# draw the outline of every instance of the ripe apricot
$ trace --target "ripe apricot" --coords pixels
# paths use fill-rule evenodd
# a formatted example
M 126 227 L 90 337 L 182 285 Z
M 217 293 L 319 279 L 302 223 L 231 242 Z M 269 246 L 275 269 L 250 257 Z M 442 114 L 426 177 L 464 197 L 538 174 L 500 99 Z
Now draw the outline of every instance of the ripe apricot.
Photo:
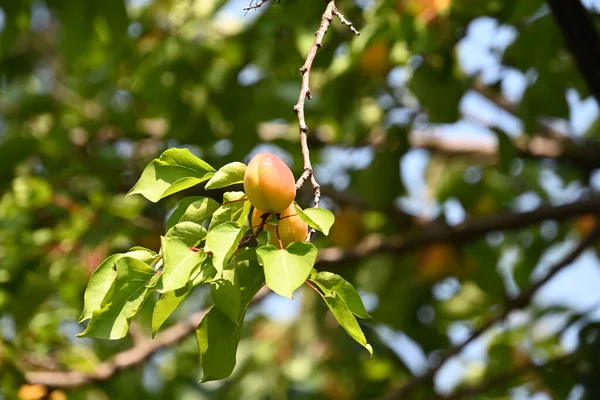
M 456 274 L 459 270 L 459 255 L 454 247 L 447 243 L 434 243 L 422 249 L 419 254 L 417 275 L 420 281 L 427 283 L 433 283 L 451 275 Z
M 585 236 L 592 232 L 596 226 L 597 220 L 596 216 L 592 214 L 586 214 L 581 216 L 577 219 L 575 224 L 576 230 L 580 236 Z
M 254 157 L 250 162 L 247 167 L 244 178 L 244 189 L 249 201 L 254 207 L 269 213 L 280 213 L 287 209 L 295 198 L 296 192 L 294 177 L 290 169 L 281 159 L 274 155 L 266 152 L 261 152 Z
M 305 241 L 308 231 L 308 226 L 297 214 L 293 203 L 280 214 L 278 228 L 279 236 L 284 247 L 286 247 L 293 242 L 300 242 Z M 271 231 L 271 244 L 279 248 L 279 243 L 274 225 L 265 224 L 263 229 Z M 261 223 L 261 216 L 266 213 L 256 208 L 255 207 L 252 216 L 252 226 L 259 226 Z M 274 216 L 270 215 L 267 219 L 267 221 L 272 220 Z
M 365 74 L 374 77 L 383 77 L 388 73 L 391 67 L 389 56 L 390 49 L 388 43 L 382 40 L 375 41 L 366 48 L 361 55 L 359 63 L 360 70 Z

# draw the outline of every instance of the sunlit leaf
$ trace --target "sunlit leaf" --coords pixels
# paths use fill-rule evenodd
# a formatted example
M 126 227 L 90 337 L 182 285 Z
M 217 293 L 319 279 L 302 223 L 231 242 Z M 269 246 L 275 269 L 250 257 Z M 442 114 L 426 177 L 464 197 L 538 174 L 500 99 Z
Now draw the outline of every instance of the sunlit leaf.
M 157 254 L 147 249 L 140 248 L 123 254 L 115 254 L 108 257 L 92 274 L 88 283 L 84 296 L 84 305 L 82 313 L 78 322 L 82 322 L 92 317 L 93 312 L 101 308 L 102 301 L 110 289 L 117 276 L 116 265 L 117 261 L 123 257 L 129 257 L 137 259 L 145 263 L 150 263 L 156 256 Z
M 360 318 L 367 319 L 371 318 L 367 312 L 361 299 L 358 293 L 351 284 L 338 275 L 328 272 L 319 272 L 312 280 L 322 289 L 326 296 L 335 293 L 345 303 L 347 307 L 352 313 Z
M 201 264 L 206 255 L 203 251 L 195 251 L 190 249 L 186 244 L 175 238 L 169 237 L 164 237 L 161 241 L 161 246 L 163 257 L 163 262 L 162 285 L 161 292 L 166 292 L 178 289 L 185 286 L 189 281 L 193 271 Z
M 326 303 L 338 322 L 351 337 L 368 350 L 371 355 L 373 354 L 372 346 L 368 344 L 364 335 L 354 315 L 350 311 L 343 300 L 334 292 L 324 296 Z
M 146 167 L 136 185 L 130 190 L 129 195 L 136 194 L 141 194 L 152 202 L 156 202 L 167 196 L 195 185 L 211 178 L 214 174 L 215 170 L 208 164 L 195 156 L 187 149 L 171 148 L 162 153 L 159 158 L 154 160 Z
M 209 230 L 206 238 L 205 251 L 208 253 L 212 253 L 213 262 L 214 266 L 219 272 L 223 270 L 226 263 L 237 247 L 237 246 L 243 235 L 243 231 L 235 222 L 227 222 Z
M 117 275 L 113 284 L 114 288 L 109 299 L 104 299 L 102 308 L 93 312 L 91 319 L 85 331 L 76 336 L 83 337 L 92 337 L 106 339 L 121 339 L 127 334 L 131 320 L 140 309 L 147 297 L 149 290 L 146 286 L 155 275 L 156 271 L 146 264 L 136 259 L 128 257 L 123 257 L 116 261 Z
M 317 251 L 316 247 L 310 243 L 304 242 L 291 243 L 286 249 L 279 249 L 271 245 L 264 246 L 257 249 L 257 254 L 259 261 L 264 268 L 266 281 L 267 286 L 276 293 L 285 297 L 292 298 L 293 292 L 301 286 L 309 276 L 316 259 Z
M 184 243 L 189 247 L 196 247 L 205 237 L 207 233 L 206 229 L 200 225 L 193 222 L 180 222 L 168 230 L 165 237 L 169 238 L 173 238 L 178 240 Z
M 233 162 L 228 164 L 227 164 L 218 170 L 212 178 L 208 181 L 206 185 L 206 189 L 214 189 L 226 187 L 235 184 L 244 182 L 243 181 L 246 168 L 246 165 L 240 162 Z
M 329 231 L 335 220 L 334 214 L 330 211 L 325 209 L 319 208 L 309 208 L 302 210 L 296 205 L 296 212 L 301 219 L 308 225 L 322 232 L 326 235 L 328 235 Z

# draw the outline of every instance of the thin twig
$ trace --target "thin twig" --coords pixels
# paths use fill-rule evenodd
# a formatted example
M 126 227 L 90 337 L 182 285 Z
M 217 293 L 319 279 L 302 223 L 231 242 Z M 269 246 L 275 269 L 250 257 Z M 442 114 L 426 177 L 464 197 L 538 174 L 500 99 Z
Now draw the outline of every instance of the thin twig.
M 333 12 L 339 19 L 342 24 L 347 25 L 352 32 L 357 36 L 360 36 L 360 32 L 356 29 L 351 21 L 347 20 L 341 12 L 336 8 L 334 8 Z
M 247 11 L 260 8 L 263 5 L 269 1 L 270 0 L 261 0 L 257 1 L 254 5 L 254 0 L 250 1 L 250 5 L 248 7 L 244 8 L 244 11 Z
M 303 157 L 303 163 L 304 169 L 302 174 L 296 182 L 296 188 L 300 189 L 306 181 L 310 178 L 311 183 L 314 195 L 314 207 L 319 208 L 321 193 L 320 186 L 315 177 L 311 161 L 307 135 L 308 133 L 308 127 L 305 119 L 304 108 L 306 100 L 312 98 L 310 87 L 310 74 L 313 62 L 318 51 L 322 46 L 323 39 L 328 30 L 334 15 L 338 16 L 341 22 L 349 27 L 355 34 L 359 34 L 351 22 L 346 19 L 336 8 L 335 1 L 331 0 L 328 3 L 322 17 L 319 29 L 315 32 L 315 39 L 311 47 L 304 63 L 300 70 L 302 75 L 301 84 L 301 88 L 297 104 L 292 108 L 297 115 L 300 133 L 301 150 Z M 308 242 L 316 230 L 311 229 L 308 234 L 306 239 Z
M 429 369 L 425 374 L 417 376 L 408 382 L 405 386 L 385 397 L 387 399 L 407 399 L 410 394 L 421 385 L 431 382 L 437 373 L 448 360 L 461 352 L 467 345 L 471 343 L 493 326 L 507 317 L 512 311 L 524 308 L 529 305 L 534 296 L 541 287 L 550 280 L 558 273 L 571 264 L 590 246 L 600 237 L 600 224 L 597 224 L 593 231 L 588 235 L 570 252 L 561 260 L 555 264 L 543 278 L 522 292 L 506 304 L 501 311 L 487 321 L 472 333 L 470 337 L 458 345 L 449 349 L 439 360 L 436 365 Z

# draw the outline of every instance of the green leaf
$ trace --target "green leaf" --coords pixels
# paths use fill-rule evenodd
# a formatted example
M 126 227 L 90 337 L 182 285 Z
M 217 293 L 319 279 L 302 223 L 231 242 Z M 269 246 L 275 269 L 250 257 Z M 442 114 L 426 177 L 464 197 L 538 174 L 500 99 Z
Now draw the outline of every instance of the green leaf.
M 256 294 L 265 284 L 265 278 L 263 268 L 255 261 L 246 260 L 236 264 L 236 268 L 241 294 L 241 300 L 242 312 L 248 307 L 249 303 Z
M 161 292 L 166 292 L 178 289 L 185 286 L 188 282 L 193 272 L 202 262 L 206 255 L 204 252 L 200 251 L 199 252 L 190 250 L 186 244 L 177 239 L 170 237 L 163 237 L 161 240 L 161 247 L 163 255 L 162 287 Z
M 203 375 L 200 382 L 204 382 L 223 379 L 231 375 L 236 363 L 236 353 L 241 333 L 243 314 L 238 324 L 233 323 L 227 316 L 216 307 L 212 307 L 202 320 L 196 332 L 197 340 L 200 352 L 201 366 L 203 371 Z
M 225 265 L 237 247 L 237 246 L 243 235 L 243 231 L 235 222 L 227 222 L 209 230 L 206 238 L 205 251 L 207 252 L 212 252 L 213 263 L 216 270 L 220 272 L 224 269 Z
M 160 155 L 158 159 L 153 160 L 144 170 L 139 180 L 127 195 L 137 194 L 141 194 L 150 201 L 156 202 L 167 196 L 195 185 L 211 178 L 215 172 L 214 168 L 202 160 L 196 157 L 187 149 L 172 148 L 167 150 Z
M 325 296 L 324 295 L 324 300 L 338 322 L 351 337 L 368 350 L 372 356 L 373 352 L 371 345 L 367 343 L 366 339 L 355 317 L 349 309 L 344 301 L 334 292 Z
M 239 284 L 237 277 L 236 269 L 225 269 L 217 274 L 210 283 L 211 295 L 216 307 L 228 317 L 233 323 L 238 324 L 238 319 L 241 307 L 241 296 Z
M 205 228 L 200 225 L 193 222 L 181 222 L 175 225 L 169 229 L 165 236 L 165 237 L 169 238 L 173 238 L 178 240 L 184 243 L 189 247 L 196 247 L 206 236 L 207 232 Z
M 322 232 L 326 235 L 328 235 L 329 231 L 335 220 L 334 214 L 330 211 L 325 209 L 319 208 L 308 208 L 303 210 L 295 203 L 297 215 L 307 224 L 311 227 L 316 229 Z
M 316 284 L 321 288 L 325 295 L 329 295 L 333 293 L 337 294 L 340 299 L 346 304 L 350 312 L 362 319 L 370 319 L 371 317 L 367 312 L 359 295 L 353 286 L 348 282 L 338 275 L 328 272 L 319 272 L 313 279 Z
M 228 164 L 227 164 L 218 170 L 215 174 L 207 183 L 205 187 L 207 189 L 214 189 L 221 188 L 240 183 L 244 182 L 243 181 L 246 169 L 246 165 L 240 162 L 233 162 Z
M 140 309 L 150 290 L 145 286 L 155 276 L 156 271 L 146 264 L 136 259 L 129 257 L 122 257 L 116 261 L 117 275 L 109 298 L 103 301 L 104 306 L 100 309 L 94 311 L 91 320 L 84 332 L 77 335 L 79 337 L 91 337 L 114 340 L 123 338 L 127 333 L 131 320 Z
M 246 196 L 244 192 L 228 192 L 224 194 L 224 204 L 219 209 L 214 212 L 209 226 L 209 230 L 225 222 L 235 222 L 238 226 L 243 227 L 247 222 L 251 209 L 251 205 L 249 201 L 245 200 Z
M 152 333 L 153 337 L 168 318 L 188 295 L 193 287 L 189 284 L 176 290 L 167 292 L 162 295 L 156 303 L 153 310 L 152 319 Z
M 203 283 L 212 281 L 212 279 L 216 276 L 217 272 L 213 264 L 213 261 L 211 257 L 206 257 L 203 262 L 202 262 L 198 271 L 193 273 L 191 280 L 193 287 L 195 287 Z
M 236 323 L 232 322 L 218 307 L 213 307 L 203 319 L 196 333 L 198 343 L 200 350 L 201 365 L 203 372 L 202 382 L 223 379 L 231 375 L 236 363 L 236 353 L 245 314 L 251 300 L 264 284 L 264 277 L 262 269 L 256 262 L 246 261 L 237 263 L 236 268 L 237 276 L 241 293 L 241 309 Z
M 129 257 L 134 258 L 146 263 L 150 263 L 156 256 L 157 254 L 147 249 L 139 248 L 123 254 L 115 254 L 110 256 L 100 264 L 96 270 L 92 274 L 88 283 L 84 296 L 84 305 L 82 313 L 79 320 L 80 323 L 91 318 L 94 311 L 100 309 L 103 300 L 109 291 L 117 275 L 115 268 L 116 262 L 123 257 Z
M 170 229 L 179 222 L 185 222 L 187 221 L 202 225 L 206 221 L 207 221 L 220 206 L 220 204 L 214 200 L 210 198 L 198 196 L 188 197 L 180 201 L 176 208 L 169 217 L 166 226 L 166 230 Z
M 293 242 L 285 249 L 281 250 L 271 245 L 261 247 L 257 249 L 257 254 L 259 262 L 263 265 L 267 286 L 276 293 L 284 297 L 293 298 L 292 293 L 305 282 L 309 275 L 314 265 L 316 259 L 317 251 L 316 247 L 310 243 L 304 242 Z

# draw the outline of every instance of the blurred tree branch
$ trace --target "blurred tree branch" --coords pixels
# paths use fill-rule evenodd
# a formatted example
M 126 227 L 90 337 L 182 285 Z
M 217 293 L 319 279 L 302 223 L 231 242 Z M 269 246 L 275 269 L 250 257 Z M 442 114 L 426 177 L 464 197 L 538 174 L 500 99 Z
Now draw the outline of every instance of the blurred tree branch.
M 95 371 L 91 373 L 76 371 L 29 371 L 24 373 L 26 380 L 32 384 L 38 384 L 54 388 L 73 388 L 102 381 L 107 381 L 121 371 L 141 364 L 146 361 L 159 350 L 177 343 L 194 333 L 203 318 L 210 309 L 205 309 L 191 315 L 184 320 L 173 325 L 157 335 L 154 339 L 148 337 L 142 338 L 138 335 L 135 345 L 129 349 L 119 353 L 99 365 Z M 269 293 L 264 287 L 254 298 L 252 302 L 257 303 Z
M 411 380 L 403 387 L 387 396 L 386 399 L 405 399 L 420 386 L 431 382 L 437 373 L 447 361 L 461 352 L 467 345 L 471 343 L 496 324 L 504 320 L 512 311 L 524 308 L 529 305 L 533 298 L 540 288 L 557 274 L 572 263 L 590 246 L 600 238 L 600 224 L 597 223 L 593 231 L 584 238 L 576 247 L 550 268 L 548 273 L 541 279 L 524 290 L 517 296 L 509 301 L 503 308 L 472 333 L 468 338 L 458 345 L 447 350 L 440 358 L 438 362 L 425 373 L 415 377 Z
M 339 265 L 379 253 L 398 253 L 430 243 L 440 241 L 462 241 L 480 237 L 486 233 L 493 231 L 517 229 L 550 219 L 560 220 L 600 210 L 600 196 L 595 196 L 588 199 L 558 206 L 543 206 L 533 211 L 518 213 L 507 213 L 469 220 L 455 227 L 450 227 L 434 223 L 427 224 L 420 232 L 404 237 L 385 239 L 378 236 L 369 236 L 353 249 L 330 248 L 320 251 L 315 265 L 320 269 L 327 266 Z M 85 373 L 77 371 L 26 372 L 25 376 L 29 383 L 40 384 L 55 388 L 70 388 L 107 380 L 122 370 L 136 366 L 145 361 L 158 350 L 176 343 L 195 332 L 198 324 L 208 310 L 203 310 L 166 329 L 154 339 L 137 337 L 136 344 L 131 348 L 102 363 L 94 373 Z M 504 310 L 475 331 L 471 338 L 449 352 L 437 368 L 428 374 L 418 377 L 418 381 L 412 385 L 420 384 L 433 377 L 443 362 L 455 354 L 493 325 L 504 318 L 510 311 L 527 305 L 539 288 L 563 268 L 571 263 L 586 247 L 600 236 L 600 230 L 597 229 L 560 263 L 553 267 L 546 277 L 509 302 Z M 263 290 L 254 298 L 255 302 L 263 298 L 267 292 Z

